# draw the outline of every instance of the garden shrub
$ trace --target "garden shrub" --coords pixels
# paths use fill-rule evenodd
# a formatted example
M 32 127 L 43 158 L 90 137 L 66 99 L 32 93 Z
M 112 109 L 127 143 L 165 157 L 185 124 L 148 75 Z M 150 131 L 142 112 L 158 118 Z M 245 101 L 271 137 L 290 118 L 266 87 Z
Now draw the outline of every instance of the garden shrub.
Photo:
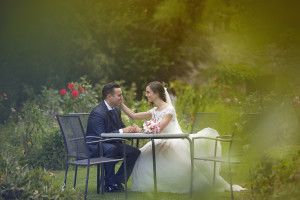
M 56 119 L 56 114 L 63 114 L 83 112 L 90 112 L 98 103 L 98 97 L 95 91 L 86 79 L 86 77 L 82 77 L 81 82 L 68 83 L 68 89 L 55 90 L 50 88 L 50 89 L 44 87 L 39 95 L 32 99 L 25 102 L 21 111 L 17 112 L 17 111 L 11 113 L 12 118 L 18 121 L 10 120 L 4 125 L 2 130 L 6 142 L 17 147 L 10 149 L 14 149 L 16 154 L 20 155 L 20 159 L 25 163 L 32 167 L 39 167 L 55 169 L 62 169 L 65 165 L 65 149 L 61 132 Z
M 299 146 L 286 146 L 283 148 L 279 148 L 275 147 L 271 149 L 266 153 L 262 155 L 260 159 L 255 162 L 252 167 L 249 174 L 249 184 L 253 189 L 254 195 L 262 196 L 266 199 L 298 199 L 300 194 L 299 187 L 300 189 L 300 151 Z M 289 149 L 291 151 L 286 151 Z
M 79 199 L 83 195 L 78 192 L 74 190 L 70 189 L 63 189 L 61 184 L 57 183 L 54 181 L 56 174 L 51 173 L 46 171 L 39 168 L 34 169 L 26 165 L 20 165 L 15 155 L 7 152 L 1 152 L 0 157 L 0 199 L 21 199 L 19 200 L 27 199 Z

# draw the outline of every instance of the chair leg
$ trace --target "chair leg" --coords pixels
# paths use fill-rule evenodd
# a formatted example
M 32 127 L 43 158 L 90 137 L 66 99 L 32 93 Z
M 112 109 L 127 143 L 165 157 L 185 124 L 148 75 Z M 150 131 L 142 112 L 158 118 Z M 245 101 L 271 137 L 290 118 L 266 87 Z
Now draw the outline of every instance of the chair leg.
M 104 192 L 104 164 L 101 164 L 101 193 L 103 196 Z
M 101 193 L 100 192 L 100 164 L 98 164 L 97 167 L 97 194 Z
M 88 185 L 89 173 L 89 167 L 91 166 L 87 166 L 87 173 L 86 182 L 85 193 L 84 200 L 86 200 L 87 192 Z
M 127 200 L 127 166 L 126 151 L 126 141 L 124 141 L 124 155 L 123 153 L 124 159 L 124 175 L 125 189 L 125 199 Z
M 68 165 L 67 163 L 65 174 L 64 184 L 63 186 L 65 189 L 66 185 L 67 177 L 68 169 Z
M 193 187 L 193 181 L 194 165 L 194 145 L 193 140 L 192 142 L 189 138 L 190 145 L 191 159 L 191 175 L 190 190 L 190 198 L 192 197 Z
M 232 182 L 232 178 L 231 165 L 229 161 L 229 172 L 230 184 L 231 198 L 233 200 L 234 200 L 233 191 Z
M 74 184 L 73 188 L 75 189 L 76 185 L 77 177 L 77 172 L 78 166 L 76 164 L 75 169 L 75 171 Z
M 213 185 L 215 185 L 216 171 L 216 164 L 217 164 L 215 160 L 214 163 L 214 167 L 213 180 Z

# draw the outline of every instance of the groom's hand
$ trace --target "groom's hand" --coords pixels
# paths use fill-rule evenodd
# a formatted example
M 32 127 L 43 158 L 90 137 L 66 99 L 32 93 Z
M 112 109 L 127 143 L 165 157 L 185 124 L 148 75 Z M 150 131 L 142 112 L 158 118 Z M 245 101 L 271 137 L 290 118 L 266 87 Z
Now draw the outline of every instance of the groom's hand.
M 123 129 L 123 133 L 131 133 L 135 132 L 135 127 L 131 126 L 129 126 L 124 128 Z
M 135 128 L 134 132 L 137 133 L 141 133 L 142 131 L 142 129 L 135 124 L 132 126 Z

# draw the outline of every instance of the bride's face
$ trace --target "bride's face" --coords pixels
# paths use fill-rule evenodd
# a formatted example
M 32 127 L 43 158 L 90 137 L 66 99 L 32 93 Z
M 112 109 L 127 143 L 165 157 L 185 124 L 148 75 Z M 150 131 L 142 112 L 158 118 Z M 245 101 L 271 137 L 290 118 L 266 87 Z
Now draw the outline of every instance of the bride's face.
M 158 94 L 154 93 L 148 85 L 146 88 L 146 96 L 149 102 L 154 102 L 154 101 L 158 96 Z

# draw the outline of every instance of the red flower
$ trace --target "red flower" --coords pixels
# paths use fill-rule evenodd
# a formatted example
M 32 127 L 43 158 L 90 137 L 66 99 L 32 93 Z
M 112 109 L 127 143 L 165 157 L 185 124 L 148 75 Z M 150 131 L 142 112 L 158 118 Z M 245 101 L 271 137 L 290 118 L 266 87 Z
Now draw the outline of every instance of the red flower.
M 73 90 L 71 94 L 72 97 L 74 98 L 78 97 L 79 93 L 78 94 L 78 90 Z
M 66 89 L 61 89 L 60 94 L 62 96 L 64 96 L 66 92 Z
M 5 93 L 2 94 L 4 95 L 2 96 L 7 97 L 7 94 Z
M 191 116 L 190 119 L 193 120 L 194 120 L 194 116 Z
M 75 89 L 75 85 L 72 83 L 71 83 L 68 85 L 68 89 L 71 90 Z
M 79 92 L 82 93 L 84 92 L 84 88 L 82 87 L 78 87 Z
M 216 76 L 214 79 L 213 77 L 213 81 L 216 81 L 217 80 Z

